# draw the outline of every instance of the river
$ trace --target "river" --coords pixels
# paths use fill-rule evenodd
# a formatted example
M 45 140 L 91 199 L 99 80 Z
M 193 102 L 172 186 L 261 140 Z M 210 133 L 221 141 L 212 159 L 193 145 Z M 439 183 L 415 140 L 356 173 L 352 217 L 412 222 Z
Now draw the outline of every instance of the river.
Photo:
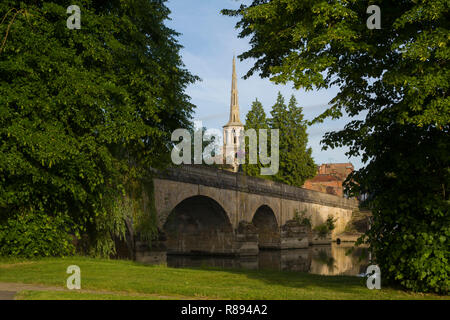
M 369 262 L 368 252 L 366 248 L 354 247 L 353 243 L 343 243 L 339 244 L 333 243 L 329 245 L 315 245 L 305 249 L 273 250 L 261 250 L 257 256 L 241 257 L 224 257 L 169 255 L 167 257 L 167 265 L 170 267 L 186 268 L 191 267 L 201 267 L 234 268 L 258 270 L 269 270 L 306 272 L 323 275 L 346 275 L 355 276 L 365 272 Z

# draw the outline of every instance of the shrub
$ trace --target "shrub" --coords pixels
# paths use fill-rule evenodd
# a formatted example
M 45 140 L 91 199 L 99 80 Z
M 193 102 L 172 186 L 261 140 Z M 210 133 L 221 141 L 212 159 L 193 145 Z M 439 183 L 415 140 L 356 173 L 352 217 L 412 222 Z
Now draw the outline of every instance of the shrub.
M 315 227 L 314 230 L 315 231 L 318 233 L 319 237 L 324 238 L 329 232 L 327 225 L 324 223 L 325 224 L 321 224 Z
M 6 220 L 4 224 L 0 224 L 0 256 L 10 256 L 31 258 L 41 256 L 65 256 L 73 254 L 75 249 L 70 234 L 70 222 L 67 215 L 60 214 L 53 216 L 39 212 L 31 212 L 23 214 L 19 214 Z
M 319 236 L 319 237 L 323 238 L 333 231 L 335 228 L 335 223 L 337 220 L 338 219 L 334 219 L 330 214 L 325 222 L 325 223 L 319 225 L 314 228 L 314 231 L 318 232 Z
M 335 223 L 337 220 L 338 219 L 334 219 L 330 214 L 327 219 L 325 223 L 327 227 L 327 228 L 329 231 L 330 232 L 335 229 Z
M 303 210 L 300 212 L 296 209 L 294 213 L 294 220 L 298 222 L 301 225 L 307 226 L 307 227 L 311 228 L 312 225 L 311 220 L 310 218 L 306 216 L 306 210 Z

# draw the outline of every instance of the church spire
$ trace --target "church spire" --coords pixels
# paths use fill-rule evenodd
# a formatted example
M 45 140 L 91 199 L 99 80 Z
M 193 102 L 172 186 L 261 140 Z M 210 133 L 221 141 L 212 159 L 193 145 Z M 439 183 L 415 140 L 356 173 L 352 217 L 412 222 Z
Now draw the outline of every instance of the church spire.
M 231 95 L 230 112 L 230 116 L 229 123 L 226 125 L 242 125 L 241 121 L 240 123 L 239 110 L 238 92 L 237 85 L 236 63 L 235 57 L 233 55 L 233 63 L 232 82 Z
M 239 169 L 238 152 L 240 151 L 240 147 L 241 139 L 244 135 L 244 125 L 241 123 L 239 115 L 239 107 L 238 96 L 237 83 L 236 64 L 236 60 L 233 56 L 232 84 L 231 89 L 230 118 L 229 121 L 223 128 L 223 134 L 224 144 L 222 154 L 223 154 L 223 158 L 226 162 L 228 164 L 232 165 L 234 173 Z

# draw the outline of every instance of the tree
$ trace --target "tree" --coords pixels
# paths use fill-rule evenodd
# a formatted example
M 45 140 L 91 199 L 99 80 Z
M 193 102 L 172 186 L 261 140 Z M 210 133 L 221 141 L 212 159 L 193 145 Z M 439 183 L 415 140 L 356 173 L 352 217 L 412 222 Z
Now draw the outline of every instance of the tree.
M 290 185 L 301 187 L 307 179 L 313 178 L 317 172 L 317 167 L 312 157 L 312 149 L 307 146 L 308 139 L 307 128 L 307 124 L 303 115 L 302 108 L 297 106 L 296 98 L 292 94 L 288 107 L 288 113 L 287 132 L 282 132 L 281 138 L 287 141 L 287 146 L 288 148 L 284 157 L 284 161 L 280 161 L 280 173 L 285 181 Z
M 93 254 L 107 255 L 115 250 L 111 236 L 124 233 L 123 216 L 113 214 L 115 199 L 124 193 L 124 183 L 142 175 L 149 167 L 161 168 L 170 162 L 170 133 L 177 128 L 190 128 L 190 120 L 193 107 L 184 91 L 185 87 L 197 79 L 184 68 L 179 52 L 180 46 L 176 39 L 178 34 L 163 24 L 170 13 L 163 1 L 136 0 L 94 1 L 21 1 L 5 0 L 0 3 L 0 16 L 4 22 L 0 27 L 2 49 L 0 59 L 0 225 L 11 219 L 37 222 L 32 219 L 18 219 L 24 215 L 37 214 L 49 217 L 45 223 L 51 223 L 63 215 L 74 234 L 88 234 Z M 77 3 L 81 8 L 81 30 L 67 29 L 67 6 Z M 0 247 L 14 245 L 0 240 Z
M 257 132 L 258 144 L 258 155 L 259 153 L 259 129 L 278 129 L 280 137 L 279 146 L 279 169 L 276 175 L 270 176 L 260 176 L 260 170 L 263 166 L 259 160 L 257 164 L 249 164 L 249 155 L 248 140 L 246 143 L 246 159 L 243 169 L 246 174 L 252 176 L 258 176 L 291 185 L 300 187 L 304 184 L 305 180 L 314 176 L 316 172 L 316 167 L 311 155 L 312 151 L 311 148 L 307 148 L 307 135 L 306 131 L 307 125 L 305 120 L 303 119 L 302 108 L 298 107 L 295 97 L 292 96 L 289 103 L 289 107 L 286 106 L 284 98 L 279 91 L 277 100 L 272 108 L 271 113 L 272 118 L 266 119 L 266 115 L 261 103 L 256 99 L 247 115 L 245 126 L 245 130 L 253 129 Z M 270 151 L 271 136 L 268 131 L 268 148 Z
M 209 133 L 207 128 L 203 126 L 202 128 L 197 127 L 193 128 L 190 132 L 191 140 L 191 164 L 211 165 L 215 167 L 219 167 L 216 163 L 208 164 L 207 161 L 213 162 L 218 155 L 215 151 L 220 149 L 220 147 L 216 136 Z M 200 147 L 198 157 L 196 157 L 195 143 L 197 139 Z M 207 150 L 208 147 L 213 149 L 211 150 Z
M 309 178 L 313 178 L 317 170 L 311 155 L 312 151 L 311 148 L 307 148 L 307 135 L 306 131 L 307 125 L 303 118 L 302 109 L 298 107 L 295 97 L 292 96 L 289 103 L 289 107 L 286 106 L 284 98 L 279 92 L 277 100 L 270 113 L 272 117 L 269 121 L 271 129 L 280 129 L 280 134 L 279 148 L 280 164 L 278 173 L 271 178 L 276 181 L 299 187 L 303 186 L 304 182 Z
M 366 192 L 371 194 L 369 206 L 372 210 L 374 222 L 365 239 L 369 244 L 376 261 L 381 267 L 384 281 L 391 281 L 413 290 L 447 292 L 450 284 L 450 214 L 449 192 L 450 187 L 449 126 L 450 115 L 449 98 L 448 35 L 449 31 L 448 6 L 445 1 L 401 1 L 381 0 L 376 3 L 381 9 L 381 30 L 371 29 L 366 26 L 368 1 L 339 1 L 255 0 L 249 5 L 243 5 L 237 10 L 223 10 L 224 14 L 242 18 L 237 24 L 241 37 L 251 36 L 251 49 L 241 55 L 241 59 L 256 59 L 254 66 L 247 72 L 247 77 L 258 71 L 262 77 L 269 77 L 276 83 L 293 82 L 295 88 L 318 89 L 338 86 L 339 92 L 331 101 L 331 107 L 315 120 L 322 121 L 328 117 L 339 118 L 346 114 L 350 116 L 364 115 L 366 119 L 350 121 L 342 131 L 327 133 L 323 140 L 325 147 L 349 146 L 348 156 L 361 156 L 366 166 L 348 178 L 348 188 L 351 195 Z
M 279 130 L 279 137 L 280 137 L 278 146 L 279 154 L 279 170 L 277 174 L 270 177 L 272 180 L 288 184 L 291 180 L 286 176 L 290 174 L 286 171 L 289 165 L 288 163 L 287 154 L 289 151 L 289 147 L 290 139 L 286 139 L 285 135 L 289 132 L 289 115 L 287 107 L 284 98 L 279 91 L 276 102 L 272 107 L 271 113 L 271 117 L 268 121 L 270 128 Z
M 259 129 L 269 129 L 268 125 L 265 112 L 261 102 L 256 99 L 252 104 L 251 110 L 247 113 L 244 127 L 246 131 L 252 129 L 254 129 L 256 133 L 258 152 L 259 155 L 259 146 L 260 148 L 259 139 Z M 261 176 L 260 174 L 262 165 L 258 156 L 257 164 L 249 164 L 249 140 L 250 139 L 246 138 L 245 149 L 245 162 L 242 166 L 244 173 L 250 176 L 255 176 L 267 178 L 269 176 Z

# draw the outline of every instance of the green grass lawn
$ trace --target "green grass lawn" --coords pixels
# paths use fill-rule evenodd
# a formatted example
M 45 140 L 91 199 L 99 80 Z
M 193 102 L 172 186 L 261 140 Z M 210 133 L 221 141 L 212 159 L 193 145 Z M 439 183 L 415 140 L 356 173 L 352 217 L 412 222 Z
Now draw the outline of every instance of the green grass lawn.
M 72 257 L 70 258 L 50 258 L 35 260 L 0 259 L 0 282 L 10 282 L 32 284 L 40 284 L 65 288 L 68 275 L 65 271 L 69 265 L 78 265 L 81 270 L 81 282 L 82 292 L 67 291 L 23 291 L 16 298 L 23 299 L 197 299 L 352 299 L 449 299 L 450 297 L 427 294 L 414 294 L 391 288 L 384 287 L 380 290 L 368 290 L 363 278 L 344 276 L 323 276 L 297 272 L 261 271 L 204 268 L 192 269 L 170 268 L 162 265 L 150 266 L 128 261 L 95 259 L 82 257 Z

